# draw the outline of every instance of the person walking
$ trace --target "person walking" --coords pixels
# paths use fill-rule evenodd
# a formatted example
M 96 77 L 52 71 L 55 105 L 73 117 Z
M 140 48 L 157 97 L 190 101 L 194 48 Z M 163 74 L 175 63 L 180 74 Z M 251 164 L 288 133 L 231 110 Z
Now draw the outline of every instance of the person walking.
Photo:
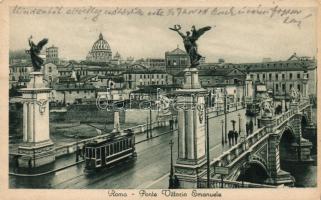
M 253 132 L 253 125 L 254 127 L 253 123 L 252 118 L 249 123 L 249 133 L 252 134 Z

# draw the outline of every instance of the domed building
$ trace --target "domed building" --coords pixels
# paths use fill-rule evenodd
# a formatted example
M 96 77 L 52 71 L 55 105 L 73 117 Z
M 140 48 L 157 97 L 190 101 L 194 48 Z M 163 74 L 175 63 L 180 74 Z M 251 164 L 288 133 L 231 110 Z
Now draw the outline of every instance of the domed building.
M 112 57 L 112 52 L 110 47 L 107 41 L 104 39 L 102 34 L 100 32 L 99 38 L 93 45 L 91 50 L 88 54 L 86 58 L 87 61 L 92 62 L 99 62 L 106 63 L 111 61 Z

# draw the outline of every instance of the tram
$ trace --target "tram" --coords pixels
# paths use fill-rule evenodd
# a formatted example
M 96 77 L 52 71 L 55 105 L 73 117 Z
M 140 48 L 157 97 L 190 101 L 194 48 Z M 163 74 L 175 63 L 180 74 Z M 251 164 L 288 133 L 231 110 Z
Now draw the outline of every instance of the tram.
M 135 135 L 129 129 L 123 133 L 112 134 L 105 139 L 97 139 L 88 143 L 84 147 L 85 169 L 85 173 L 91 173 L 99 169 L 108 167 L 112 166 L 117 163 L 129 159 L 135 159 L 137 155 L 135 151 Z

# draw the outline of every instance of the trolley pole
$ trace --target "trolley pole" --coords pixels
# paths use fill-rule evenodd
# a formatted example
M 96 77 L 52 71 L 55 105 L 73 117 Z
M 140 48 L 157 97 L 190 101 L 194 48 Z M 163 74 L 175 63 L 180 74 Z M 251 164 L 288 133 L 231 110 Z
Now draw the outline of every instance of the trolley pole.
M 150 138 L 154 137 L 152 135 L 152 108 L 150 108 L 150 113 L 149 114 L 150 122 L 149 120 L 150 124 L 150 128 L 149 126 L 150 130 Z
M 174 187 L 174 182 L 173 175 L 174 177 L 173 166 L 173 154 L 172 150 L 173 144 L 174 144 L 172 140 L 171 140 L 169 144 L 170 144 L 171 159 L 170 166 L 170 174 L 169 185 L 169 189 L 175 188 Z
M 146 119 L 146 136 L 148 140 L 149 138 L 149 131 L 148 124 L 149 126 L 148 116 Z
M 210 188 L 210 155 L 209 148 L 210 150 L 209 143 L 209 124 L 207 106 L 205 108 L 206 125 L 206 146 L 207 162 L 207 188 Z
M 225 87 L 224 94 L 224 115 L 225 121 L 224 119 L 225 123 L 225 143 L 227 143 L 227 92 Z

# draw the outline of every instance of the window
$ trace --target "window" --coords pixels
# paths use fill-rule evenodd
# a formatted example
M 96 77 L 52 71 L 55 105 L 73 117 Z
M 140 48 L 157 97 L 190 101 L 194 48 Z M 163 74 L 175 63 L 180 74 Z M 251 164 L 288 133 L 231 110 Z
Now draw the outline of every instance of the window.
M 285 84 L 282 84 L 282 90 L 284 93 L 285 89 Z
M 101 152 L 99 147 L 98 149 L 97 147 L 96 152 L 97 157 L 95 158 L 100 159 L 100 156 Z
M 279 89 L 278 84 L 275 85 L 275 90 L 278 91 Z
M 261 79 L 260 78 L 259 74 L 257 74 L 257 80 Z
M 269 74 L 269 79 L 271 82 L 272 78 L 272 74 Z
M 291 91 L 293 85 L 292 84 L 288 85 L 291 87 L 289 87 Z
M 292 80 L 292 73 L 289 74 L 289 79 Z
M 263 74 L 263 80 L 265 80 L 265 74 Z
M 297 79 L 300 79 L 300 73 L 297 74 Z
M 275 74 L 275 79 L 278 80 L 278 74 Z
M 282 80 L 286 79 L 285 78 L 285 74 L 282 74 Z
M 299 84 L 297 85 L 297 89 L 299 92 L 301 88 Z
M 307 78 L 309 78 L 309 74 L 307 74 Z
M 109 146 L 110 145 L 106 146 L 106 156 L 109 156 Z

